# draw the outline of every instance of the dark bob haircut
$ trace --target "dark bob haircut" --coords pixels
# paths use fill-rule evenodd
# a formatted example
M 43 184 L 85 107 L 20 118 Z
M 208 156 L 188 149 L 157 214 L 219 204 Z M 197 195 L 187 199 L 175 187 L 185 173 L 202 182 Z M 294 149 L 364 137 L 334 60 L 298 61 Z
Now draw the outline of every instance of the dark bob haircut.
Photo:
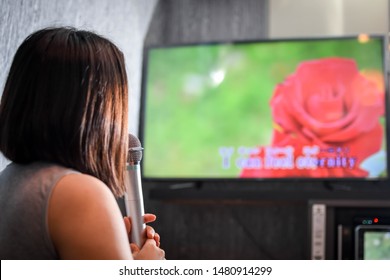
M 114 44 L 105 38 L 88 31 L 77 30 L 73 28 L 48 28 L 36 32 L 27 37 L 17 50 L 6 82 L 0 105 L 0 151 L 10 160 L 16 163 L 23 164 L 39 161 L 56 163 L 96 177 L 105 182 L 117 197 L 124 194 L 124 178 L 126 169 L 128 134 L 127 128 L 128 92 L 127 79 L 123 54 Z

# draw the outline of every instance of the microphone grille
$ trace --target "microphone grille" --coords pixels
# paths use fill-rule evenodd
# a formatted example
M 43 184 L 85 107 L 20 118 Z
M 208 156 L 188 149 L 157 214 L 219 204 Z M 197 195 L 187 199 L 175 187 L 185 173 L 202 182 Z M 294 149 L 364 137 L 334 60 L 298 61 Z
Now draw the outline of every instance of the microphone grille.
M 140 141 L 137 137 L 132 134 L 130 134 L 128 135 L 129 139 L 128 138 L 129 143 L 128 147 L 131 148 L 141 147 L 141 145 Z
M 142 152 L 143 148 L 141 146 L 140 140 L 135 136 L 133 134 L 129 134 L 129 138 L 128 161 L 131 163 L 137 163 L 141 161 L 142 157 Z

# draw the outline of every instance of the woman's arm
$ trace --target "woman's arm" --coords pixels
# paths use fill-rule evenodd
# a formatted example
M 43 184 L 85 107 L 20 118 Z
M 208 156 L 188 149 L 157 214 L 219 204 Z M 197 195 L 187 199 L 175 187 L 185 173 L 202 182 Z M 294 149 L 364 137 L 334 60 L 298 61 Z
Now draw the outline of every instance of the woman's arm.
M 133 259 L 131 252 L 126 229 L 120 210 L 113 195 L 106 185 L 96 178 L 88 175 L 80 174 L 70 174 L 62 178 L 57 184 L 54 189 L 49 203 L 48 216 L 49 231 L 55 246 L 61 259 Z

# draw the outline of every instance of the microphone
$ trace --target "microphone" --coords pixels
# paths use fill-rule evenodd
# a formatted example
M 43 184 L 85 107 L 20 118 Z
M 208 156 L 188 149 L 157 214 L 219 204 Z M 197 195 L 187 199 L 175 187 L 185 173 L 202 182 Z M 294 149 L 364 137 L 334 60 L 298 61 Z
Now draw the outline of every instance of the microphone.
M 145 228 L 144 219 L 144 205 L 141 181 L 140 162 L 142 158 L 142 153 L 143 149 L 139 140 L 135 135 L 129 134 L 129 146 L 128 153 L 127 174 L 125 200 L 125 205 L 126 215 L 131 218 L 131 242 L 135 243 L 141 248 L 143 244 L 142 243 L 143 237 L 142 239 L 143 232 Z

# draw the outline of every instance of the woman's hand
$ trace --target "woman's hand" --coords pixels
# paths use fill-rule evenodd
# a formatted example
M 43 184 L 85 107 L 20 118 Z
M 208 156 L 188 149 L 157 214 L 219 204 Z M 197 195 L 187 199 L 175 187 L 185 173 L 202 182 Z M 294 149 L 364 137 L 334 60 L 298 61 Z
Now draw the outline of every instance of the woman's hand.
M 135 243 L 131 243 L 130 246 L 134 259 L 143 260 L 160 260 L 165 259 L 165 254 L 164 250 L 160 249 L 160 235 L 150 226 L 146 226 L 144 233 L 144 239 L 142 248 L 139 248 Z M 153 214 L 144 214 L 144 223 L 148 223 L 152 222 L 156 220 L 156 216 Z M 131 228 L 131 221 L 130 217 L 124 217 L 125 224 L 128 235 L 130 236 Z
M 165 260 L 165 251 L 158 247 L 156 241 L 153 239 L 147 239 L 141 249 L 139 249 L 139 248 L 136 244 L 132 243 L 130 245 L 132 251 L 133 257 L 136 260 Z

